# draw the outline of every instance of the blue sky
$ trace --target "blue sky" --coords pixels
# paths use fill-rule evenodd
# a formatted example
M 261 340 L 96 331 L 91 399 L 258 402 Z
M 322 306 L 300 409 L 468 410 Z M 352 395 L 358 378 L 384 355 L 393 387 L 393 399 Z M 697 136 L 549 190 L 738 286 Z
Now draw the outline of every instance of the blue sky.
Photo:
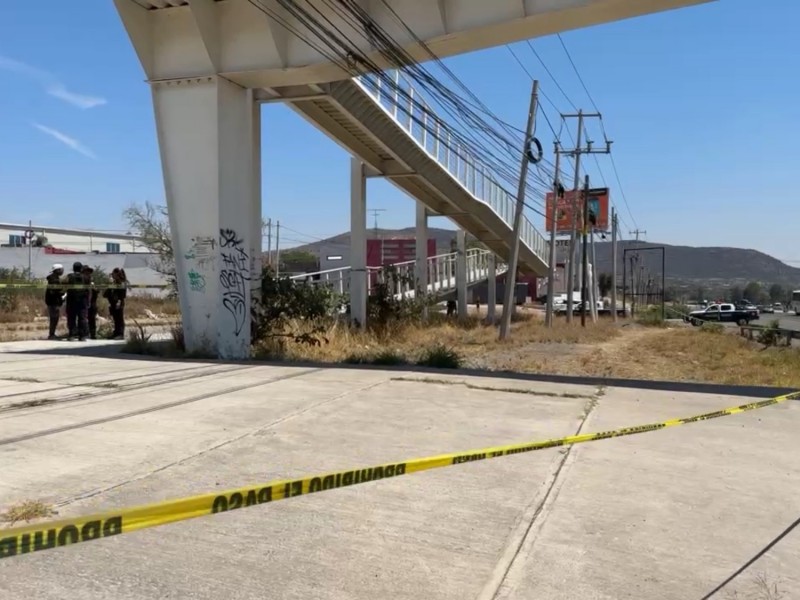
M 785 0 L 721 0 L 715 3 L 562 34 L 563 38 L 605 120 L 630 212 L 624 204 L 607 157 L 599 157 L 600 165 L 627 230 L 638 224 L 649 240 L 677 244 L 753 247 L 800 264 L 794 227 L 781 224 L 800 222 L 800 204 L 796 199 L 797 141 L 800 52 L 796 44 L 796 25 L 800 20 L 800 2 Z M 110 0 L 2 2 L 0 8 L 0 220 L 95 228 L 125 229 L 121 211 L 132 202 L 163 202 L 163 189 L 150 96 L 141 68 Z M 285 106 L 268 105 L 263 108 L 264 215 L 278 220 L 296 232 L 285 231 L 286 246 L 334 234 L 349 228 L 349 156 Z M 523 128 L 531 81 L 504 46 L 447 60 L 450 67 L 501 117 Z M 591 106 L 556 37 L 532 40 L 535 47 L 574 104 L 591 111 Z M 413 225 L 413 202 L 386 182 L 369 183 L 369 207 L 388 209 L 379 217 L 382 228 Z M 524 43 L 513 47 L 562 112 L 572 109 Z M 541 120 L 536 134 L 551 149 L 552 135 Z M 586 164 L 594 183 L 600 183 L 600 172 L 591 158 Z M 543 104 L 553 122 L 557 119 L 554 107 Z M 541 216 L 531 218 L 541 228 Z

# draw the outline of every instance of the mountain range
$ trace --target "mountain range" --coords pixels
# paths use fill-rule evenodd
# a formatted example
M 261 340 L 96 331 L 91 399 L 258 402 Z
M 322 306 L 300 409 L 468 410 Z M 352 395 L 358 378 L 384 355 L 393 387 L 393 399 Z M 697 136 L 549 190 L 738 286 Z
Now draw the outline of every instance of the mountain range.
M 800 268 L 792 267 L 769 255 L 758 250 L 729 247 L 696 247 L 630 240 L 625 240 L 618 243 L 618 266 L 620 278 L 622 273 L 622 260 L 624 252 L 627 248 L 628 269 L 633 248 L 664 247 L 666 279 L 678 283 L 703 282 L 707 284 L 734 285 L 755 281 L 761 283 L 779 283 L 800 289 Z M 350 233 L 346 232 L 321 241 L 299 246 L 293 249 L 308 251 L 318 255 L 322 247 L 349 247 Z M 661 273 L 661 250 L 639 250 L 639 264 L 655 276 Z M 594 245 L 599 272 L 611 272 L 611 242 L 597 240 Z M 455 238 L 455 231 L 447 229 L 429 228 L 428 233 L 429 237 L 436 240 L 438 252 L 447 252 Z M 415 237 L 415 228 L 409 227 L 401 229 L 371 229 L 368 233 L 371 237 L 402 238 Z

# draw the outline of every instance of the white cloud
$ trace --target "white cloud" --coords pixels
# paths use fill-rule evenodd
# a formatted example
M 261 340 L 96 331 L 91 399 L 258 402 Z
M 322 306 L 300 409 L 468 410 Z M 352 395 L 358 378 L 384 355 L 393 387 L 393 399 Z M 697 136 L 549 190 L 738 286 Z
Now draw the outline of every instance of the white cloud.
M 0 69 L 20 74 L 39 83 L 48 94 L 83 109 L 87 109 L 106 104 L 106 98 L 83 95 L 72 92 L 52 74 L 48 72 L 19 61 L 5 57 L 0 55 Z
M 93 152 L 77 140 L 55 129 L 36 123 L 32 123 L 33 126 L 42 132 L 54 138 L 70 148 L 90 158 L 95 159 L 97 158 Z

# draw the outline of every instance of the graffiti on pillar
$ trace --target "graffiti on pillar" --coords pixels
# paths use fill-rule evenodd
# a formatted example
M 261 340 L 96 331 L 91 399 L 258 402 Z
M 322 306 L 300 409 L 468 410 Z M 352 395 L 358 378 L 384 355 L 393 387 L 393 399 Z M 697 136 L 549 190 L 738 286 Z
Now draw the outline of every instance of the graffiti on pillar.
M 233 229 L 220 229 L 220 236 L 219 240 L 221 256 L 220 275 L 220 282 L 222 289 L 223 305 L 233 317 L 235 325 L 235 335 L 239 336 L 244 326 L 247 314 L 247 307 L 248 283 L 250 279 L 250 259 L 248 253 L 244 248 L 243 241 Z
M 206 288 L 206 283 L 205 278 L 202 274 L 193 269 L 191 269 L 188 273 L 189 288 L 192 290 L 190 291 L 204 293 Z

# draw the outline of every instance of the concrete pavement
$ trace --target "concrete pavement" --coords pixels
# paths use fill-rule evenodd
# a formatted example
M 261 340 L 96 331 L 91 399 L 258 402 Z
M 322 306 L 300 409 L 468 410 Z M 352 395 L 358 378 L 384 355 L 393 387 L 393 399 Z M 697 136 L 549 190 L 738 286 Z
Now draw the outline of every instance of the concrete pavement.
M 800 447 L 796 434 L 800 404 L 789 403 L 739 415 L 636 436 L 506 457 L 376 482 L 133 533 L 93 543 L 0 560 L 0 590 L 15 597 L 144 599 L 157 598 L 483 599 L 572 598 L 700 598 L 796 518 L 800 471 L 793 459 Z M 475 377 L 329 368 L 132 360 L 110 356 L 55 356 L 43 354 L 0 353 L 0 506 L 26 499 L 42 499 L 55 505 L 62 517 L 272 480 L 485 446 L 602 430 L 702 412 L 747 402 L 739 397 Z M 800 534 L 789 535 L 725 591 L 740 589 L 760 570 L 777 580 L 790 598 L 800 593 Z

